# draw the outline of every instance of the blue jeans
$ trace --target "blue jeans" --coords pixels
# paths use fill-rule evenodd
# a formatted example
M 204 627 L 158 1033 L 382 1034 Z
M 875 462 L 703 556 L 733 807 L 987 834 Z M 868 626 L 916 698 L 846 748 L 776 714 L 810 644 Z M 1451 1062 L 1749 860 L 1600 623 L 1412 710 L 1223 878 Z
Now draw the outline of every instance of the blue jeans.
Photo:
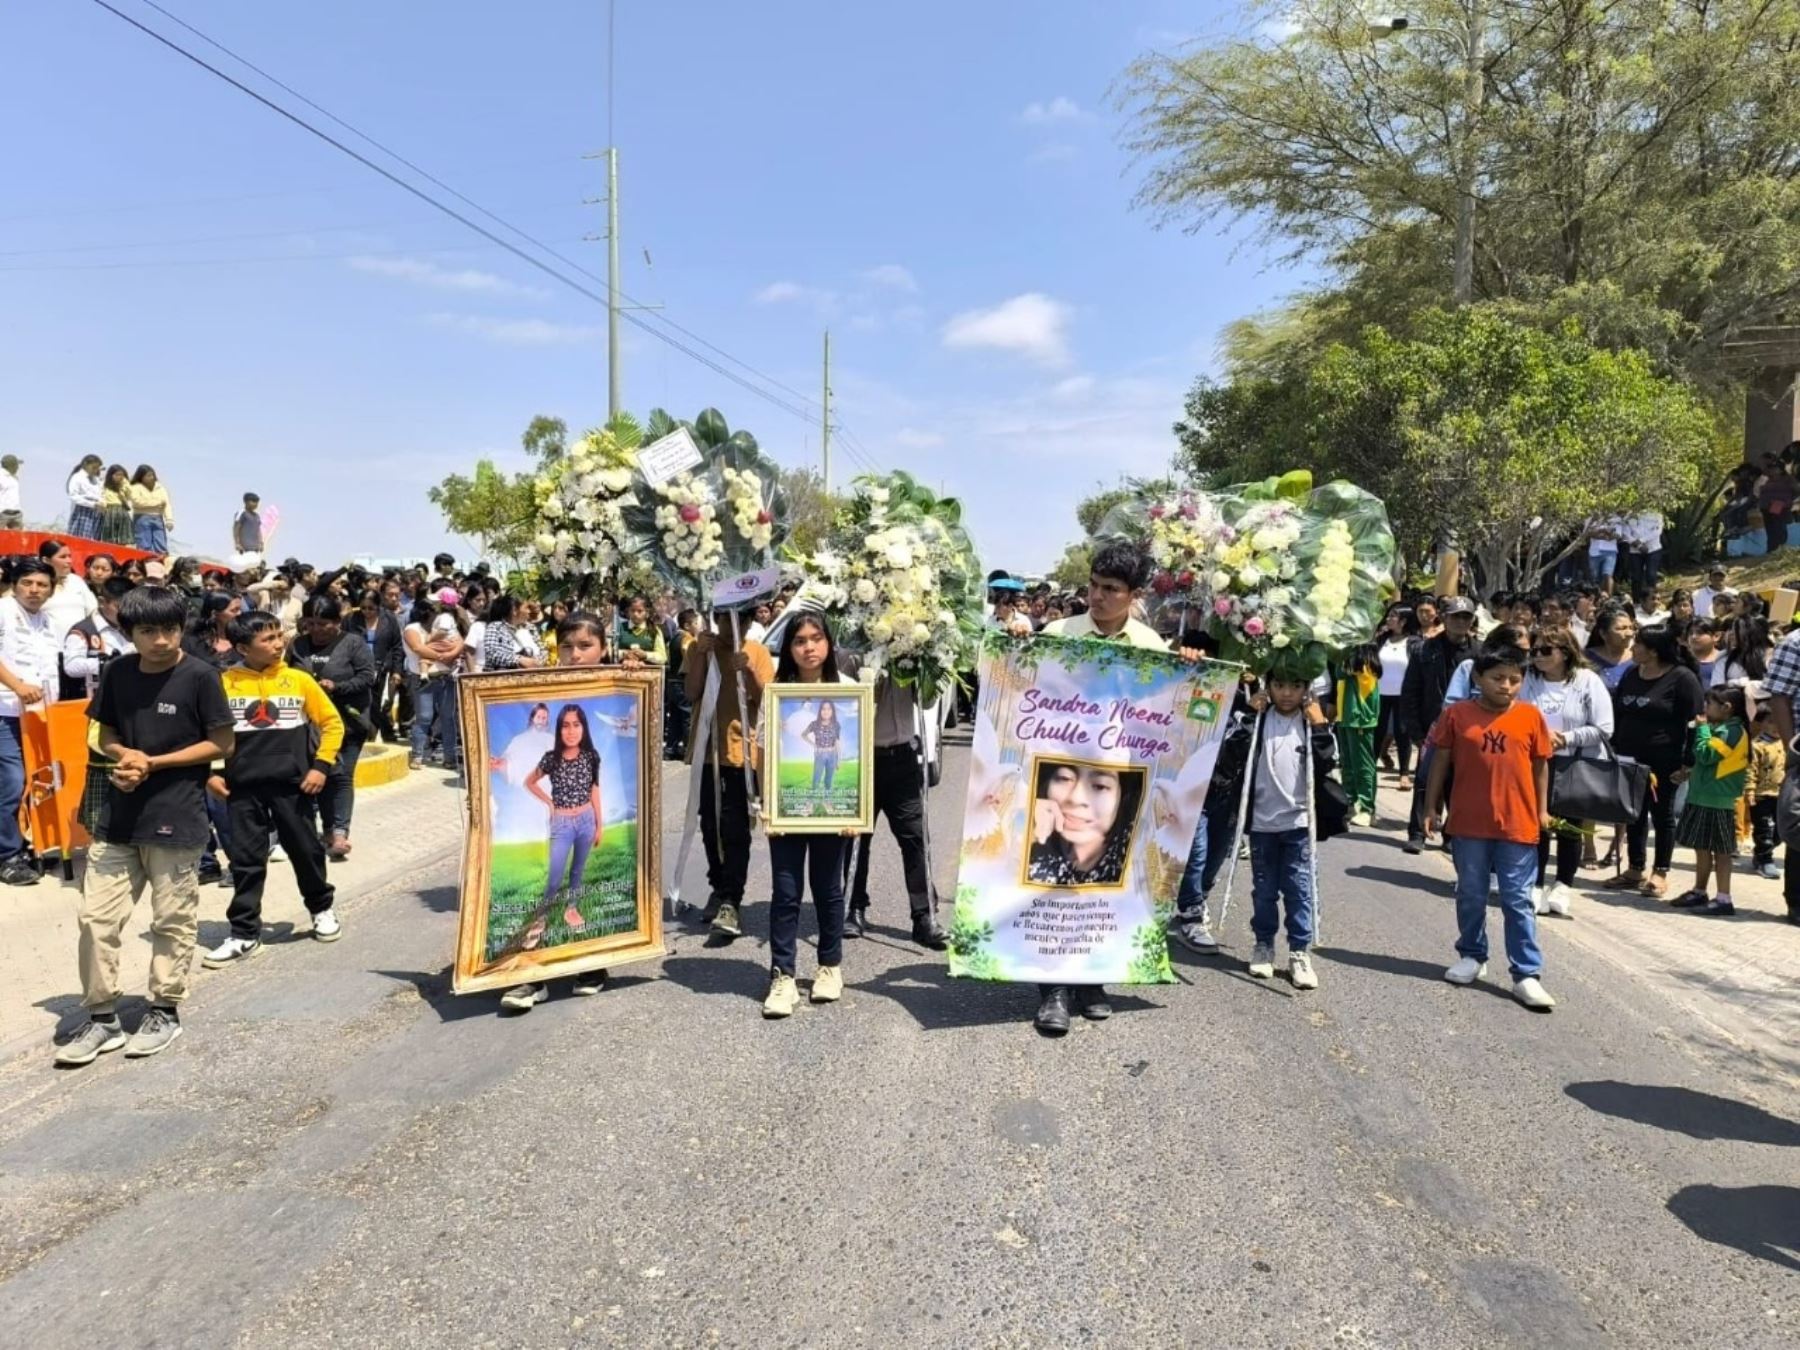
M 1233 841 L 1234 817 L 1228 814 L 1204 812 L 1197 826 L 1179 888 L 1176 904 L 1178 915 L 1185 919 L 1205 923 L 1209 895 L 1219 872 L 1228 860 Z
M 98 539 L 100 531 L 100 515 L 97 508 L 86 506 L 72 506 L 68 524 L 69 533 L 74 536 L 89 539 Z
M 770 917 L 770 947 L 772 968 L 791 976 L 795 974 L 800 912 L 805 885 L 810 882 L 819 924 L 818 963 L 822 966 L 841 966 L 845 923 L 844 880 L 846 853 L 851 841 L 837 834 L 788 834 L 769 837 L 773 882 Z
M 168 542 L 165 519 L 159 515 L 140 514 L 133 517 L 133 530 L 135 547 L 162 556 L 168 554 Z
M 25 786 L 25 770 L 21 736 L 20 719 L 16 716 L 0 716 L 0 860 L 9 859 L 24 852 L 26 847 L 19 823 L 19 813 Z
M 1617 568 L 1618 556 L 1617 550 L 1599 553 L 1590 553 L 1588 557 L 1588 579 L 1595 583 L 1600 583 L 1614 576 Z
M 438 729 L 447 765 L 454 768 L 459 760 L 459 715 L 454 677 L 446 675 L 435 675 L 420 680 L 415 705 L 415 714 L 411 732 L 411 751 L 414 758 L 422 759 L 428 746 L 434 719 L 440 722 Z
M 212 833 L 201 855 L 201 865 L 209 869 L 222 866 L 216 850 L 222 849 L 228 860 L 232 850 L 232 843 L 227 802 L 216 797 L 209 791 L 204 791 L 203 796 Z
M 567 884 L 570 902 L 578 904 L 585 884 L 585 868 L 596 837 L 596 820 L 592 810 L 584 809 L 577 814 L 565 815 L 558 813 L 551 816 L 549 834 L 549 868 L 543 899 L 548 901 Z
M 839 753 L 835 749 L 830 751 L 816 750 L 812 786 L 816 790 L 822 787 L 827 789 L 831 788 L 839 760 Z
M 1285 908 L 1289 954 L 1307 951 L 1314 937 L 1316 903 L 1312 885 L 1310 844 L 1306 827 L 1284 831 L 1249 833 L 1252 874 L 1252 932 L 1257 944 L 1272 945 L 1280 923 L 1281 908 Z
M 1458 955 L 1486 963 L 1489 950 L 1486 928 L 1489 875 L 1497 877 L 1504 925 L 1504 937 L 1510 972 L 1515 981 L 1542 973 L 1542 956 L 1537 943 L 1530 893 L 1537 871 L 1537 844 L 1457 837 L 1451 840 L 1453 858 L 1457 872 L 1456 905 L 1459 933 L 1456 948 Z

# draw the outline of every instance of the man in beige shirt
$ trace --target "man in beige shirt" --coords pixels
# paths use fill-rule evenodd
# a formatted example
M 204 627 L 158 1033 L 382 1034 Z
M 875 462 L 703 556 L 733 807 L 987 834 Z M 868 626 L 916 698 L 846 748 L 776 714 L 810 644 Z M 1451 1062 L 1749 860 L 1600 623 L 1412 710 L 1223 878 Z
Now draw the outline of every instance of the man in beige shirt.
M 744 768 L 748 749 L 753 770 L 756 759 L 754 747 L 747 747 L 745 727 L 754 727 L 760 712 L 762 690 L 774 680 L 775 668 L 769 651 L 760 643 L 740 638 L 747 616 L 720 615 L 721 633 L 699 635 L 685 654 L 685 688 L 697 718 L 710 668 L 719 670 L 719 688 L 711 730 L 703 747 L 698 736 L 692 738 L 688 762 L 700 766 L 700 824 L 707 861 L 709 896 L 701 918 L 717 934 L 731 939 L 742 935 L 740 912 L 747 877 L 751 839 L 749 797 Z M 739 695 L 740 676 L 744 693 L 741 707 Z

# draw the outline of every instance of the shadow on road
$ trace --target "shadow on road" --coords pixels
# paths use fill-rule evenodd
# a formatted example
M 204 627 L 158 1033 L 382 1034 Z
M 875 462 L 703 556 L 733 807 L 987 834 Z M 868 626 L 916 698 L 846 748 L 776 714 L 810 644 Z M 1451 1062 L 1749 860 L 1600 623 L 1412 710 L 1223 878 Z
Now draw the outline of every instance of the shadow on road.
M 1416 871 L 1408 871 L 1391 868 L 1364 865 L 1346 868 L 1344 874 L 1348 877 L 1374 882 L 1383 885 L 1418 891 L 1442 898 L 1448 898 L 1448 881 Z
M 890 968 L 855 986 L 859 991 L 889 998 L 911 1015 L 923 1031 L 946 1030 L 1017 1023 L 1027 1027 L 1036 1011 L 1039 999 L 1036 986 L 951 978 L 941 959 Z M 1161 1005 L 1109 988 L 1107 997 L 1117 1015 L 1155 1009 Z
M 1328 962 L 1445 985 L 1443 974 L 1449 962 L 1439 963 L 1416 960 L 1383 953 L 1371 953 L 1328 946 L 1317 948 L 1315 955 Z M 1484 980 L 1467 987 L 1511 1002 L 1510 992 Z
M 770 981 L 769 967 L 764 961 L 748 957 L 732 959 L 718 956 L 696 957 L 673 956 L 662 961 L 661 972 L 663 978 L 692 992 L 710 995 L 725 995 L 761 1001 L 768 992 Z
M 419 902 L 434 913 L 455 913 L 459 907 L 459 889 L 455 886 L 439 886 L 421 890 L 418 894 Z
M 1773 1185 L 1733 1188 L 1699 1184 L 1683 1188 L 1667 1201 L 1668 1210 L 1702 1240 L 1725 1246 L 1800 1273 L 1800 1188 Z
M 1597 1112 L 1678 1133 L 1700 1140 L 1729 1140 L 1800 1148 L 1800 1123 L 1779 1117 L 1753 1105 L 1682 1087 L 1634 1084 L 1603 1080 L 1572 1083 L 1565 1087 L 1566 1094 Z

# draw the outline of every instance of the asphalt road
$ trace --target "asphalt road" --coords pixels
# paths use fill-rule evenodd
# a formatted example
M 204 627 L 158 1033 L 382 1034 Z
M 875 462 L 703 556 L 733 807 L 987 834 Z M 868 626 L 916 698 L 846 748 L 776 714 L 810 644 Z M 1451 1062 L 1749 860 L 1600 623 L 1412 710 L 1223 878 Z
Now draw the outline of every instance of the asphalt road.
M 201 986 L 183 1042 L 161 1058 L 54 1073 L 47 1046 L 0 1068 L 0 1326 L 7 1343 L 34 1347 L 155 1346 L 733 1345 L 1770 1346 L 1800 1344 L 1800 1096 L 1787 1084 L 1748 1085 L 1698 1047 L 1671 1007 L 1552 937 L 1546 981 L 1562 1004 L 1552 1016 L 1528 1014 L 1492 985 L 1458 990 L 1440 981 L 1454 938 L 1448 899 L 1390 839 L 1365 836 L 1327 845 L 1320 991 L 1250 981 L 1246 907 L 1235 908 L 1226 958 L 1181 958 L 1181 984 L 1120 994 L 1115 1019 L 1049 1042 L 1029 1029 L 1030 990 L 947 982 L 941 959 L 909 944 L 897 856 L 886 837 L 877 852 L 877 933 L 849 946 L 845 1001 L 773 1024 L 759 1017 L 767 951 L 755 935 L 721 950 L 683 932 L 666 961 L 628 969 L 597 999 L 556 998 L 519 1020 L 448 992 L 456 865 L 448 855 L 405 884 L 346 898 L 346 941 L 284 945 Z M 935 837 L 955 837 L 960 790 L 935 795 Z M 759 848 L 750 893 L 767 896 L 767 866 Z M 961 784 L 967 756 L 951 749 L 946 783 Z M 937 872 L 948 888 L 954 850 L 940 845 Z M 751 935 L 765 931 L 765 904 L 746 914 Z

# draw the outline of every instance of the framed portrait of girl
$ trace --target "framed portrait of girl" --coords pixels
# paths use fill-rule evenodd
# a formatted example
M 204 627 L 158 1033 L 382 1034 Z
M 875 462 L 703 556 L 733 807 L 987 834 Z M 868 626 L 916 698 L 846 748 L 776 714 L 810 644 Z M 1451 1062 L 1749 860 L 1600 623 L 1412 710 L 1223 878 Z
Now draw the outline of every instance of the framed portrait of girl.
M 660 850 L 660 779 L 662 676 L 660 670 L 588 666 L 464 675 L 458 682 L 468 793 L 469 828 L 465 848 L 453 989 L 467 994 L 663 956 Z
M 867 831 L 873 829 L 873 688 L 861 683 L 770 684 L 764 691 L 763 783 L 765 824 L 772 833 Z

